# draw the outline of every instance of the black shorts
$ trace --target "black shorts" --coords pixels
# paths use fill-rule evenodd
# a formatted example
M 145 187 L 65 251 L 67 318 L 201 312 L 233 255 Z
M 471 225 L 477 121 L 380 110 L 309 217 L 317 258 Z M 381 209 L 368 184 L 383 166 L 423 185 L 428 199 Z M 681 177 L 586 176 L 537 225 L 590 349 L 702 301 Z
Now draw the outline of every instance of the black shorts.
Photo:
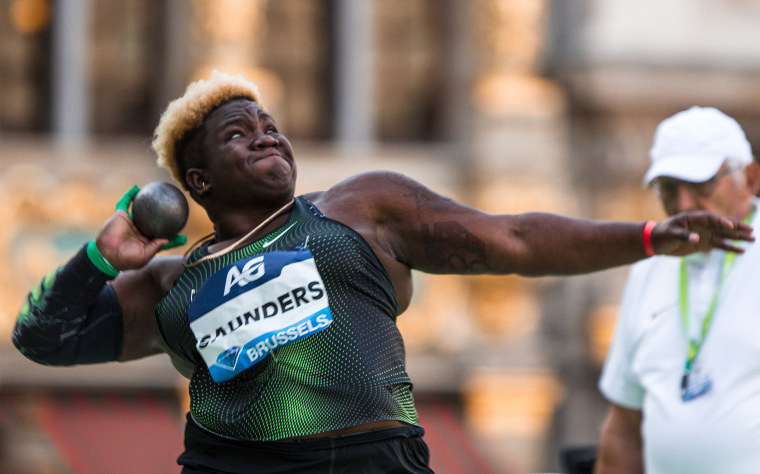
M 316 439 L 268 442 L 259 442 L 231 439 L 214 434 L 200 427 L 188 416 L 185 434 L 185 451 L 178 459 L 183 474 L 215 473 L 220 474 L 279 473 L 432 473 L 429 467 L 429 450 L 423 439 L 424 429 L 417 426 L 399 427 Z

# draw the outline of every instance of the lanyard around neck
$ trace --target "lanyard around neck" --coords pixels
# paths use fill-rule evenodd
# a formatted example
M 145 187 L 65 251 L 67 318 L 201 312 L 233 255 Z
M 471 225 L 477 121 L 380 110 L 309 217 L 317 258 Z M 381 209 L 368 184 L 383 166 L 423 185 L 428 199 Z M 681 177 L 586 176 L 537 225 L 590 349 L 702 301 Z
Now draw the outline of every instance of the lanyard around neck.
M 687 267 L 685 258 L 681 257 L 680 272 L 680 305 L 682 325 L 683 325 L 688 342 L 688 351 L 685 372 L 689 373 L 709 330 L 723 284 L 726 277 L 734 263 L 737 255 L 735 252 L 728 252 L 724 258 L 718 282 L 710 304 L 701 325 L 699 339 L 695 340 L 691 338 L 689 327 L 690 318 L 689 287 Z M 754 206 L 752 211 L 745 221 L 747 223 L 751 221 L 755 211 Z
M 691 370 L 693 362 L 699 352 L 709 330 L 723 283 L 736 258 L 737 253 L 731 252 L 724 257 L 720 275 L 711 302 L 703 319 L 698 340 L 691 338 L 689 328 L 690 317 L 689 286 L 689 280 L 685 258 L 681 258 L 680 273 L 680 305 L 682 325 L 683 325 L 688 342 L 688 352 L 685 370 L 687 373 Z

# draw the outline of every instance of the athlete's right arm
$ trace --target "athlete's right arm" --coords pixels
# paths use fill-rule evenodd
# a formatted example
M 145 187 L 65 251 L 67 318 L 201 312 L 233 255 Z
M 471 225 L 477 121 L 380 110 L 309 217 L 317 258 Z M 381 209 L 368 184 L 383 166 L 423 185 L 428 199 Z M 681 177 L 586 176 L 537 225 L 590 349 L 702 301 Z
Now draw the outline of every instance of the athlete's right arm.
M 180 256 L 160 256 L 152 259 L 149 264 L 138 270 L 126 271 L 119 275 L 112 283 L 117 298 L 123 310 L 123 324 L 124 332 L 122 348 L 118 361 L 125 361 L 147 356 L 161 352 L 165 352 L 173 356 L 165 344 L 156 323 L 155 314 L 155 308 L 184 268 Z M 176 367 L 179 371 L 187 376 L 186 371 L 181 367 Z
M 629 409 L 611 403 L 610 410 L 603 425 L 600 438 L 599 455 L 595 463 L 594 474 L 616 473 L 621 474 L 640 474 L 644 472 L 643 467 L 642 442 L 640 431 L 642 416 L 642 411 Z
M 109 276 L 97 268 L 88 256 L 84 246 L 70 261 L 50 273 L 30 292 L 22 306 L 12 336 L 12 341 L 22 354 L 33 361 L 48 365 L 70 365 L 102 362 L 116 360 L 121 350 L 123 331 L 121 309 L 111 286 L 107 284 Z
M 138 232 L 125 209 L 118 209 L 102 227 L 95 241 L 82 248 L 71 260 L 46 276 L 30 293 L 22 306 L 12 337 L 14 344 L 25 356 L 39 363 L 50 365 L 70 365 L 132 359 L 161 352 L 161 339 L 153 317 L 153 310 L 168 287 L 167 283 L 181 271 L 181 264 L 176 257 L 153 258 L 160 248 L 168 243 L 167 239 L 147 239 Z
M 163 342 L 155 322 L 154 309 L 165 292 L 166 284 L 176 273 L 178 257 L 160 257 L 154 259 L 142 269 L 123 272 L 113 280 L 94 264 L 83 247 L 71 260 L 47 275 L 28 295 L 19 314 L 12 338 L 14 344 L 27 358 L 42 364 L 63 366 L 135 359 L 164 351 Z

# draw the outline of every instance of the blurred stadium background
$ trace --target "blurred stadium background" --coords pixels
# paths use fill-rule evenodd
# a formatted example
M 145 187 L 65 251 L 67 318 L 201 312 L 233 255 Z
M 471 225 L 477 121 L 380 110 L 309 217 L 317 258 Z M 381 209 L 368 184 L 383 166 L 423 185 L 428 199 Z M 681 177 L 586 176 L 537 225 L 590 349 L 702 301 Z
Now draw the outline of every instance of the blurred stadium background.
M 641 186 L 651 136 L 658 120 L 693 104 L 717 106 L 740 121 L 756 148 L 760 130 L 760 29 L 760 1 L 743 0 L 339 0 L 0 0 L 0 285 L 0 473 L 179 473 L 175 460 L 181 449 L 186 384 L 163 356 L 130 363 L 56 369 L 38 366 L 20 357 L 9 340 L 21 299 L 37 280 L 93 236 L 123 192 L 132 185 L 170 178 L 155 166 L 148 144 L 162 108 L 190 82 L 214 68 L 247 76 L 260 84 L 264 100 L 296 147 L 300 191 L 323 188 L 344 177 L 366 169 L 391 169 L 407 173 L 445 194 L 492 212 L 548 211 L 593 218 L 643 220 L 663 217 L 657 202 Z M 595 443 L 605 405 L 594 386 L 613 326 L 626 268 L 590 275 L 562 278 L 416 276 L 416 302 L 398 321 L 407 340 L 409 366 L 435 469 L 440 473 L 561 471 L 560 449 Z M 191 241 L 209 231 L 204 214 L 195 206 L 186 233 Z

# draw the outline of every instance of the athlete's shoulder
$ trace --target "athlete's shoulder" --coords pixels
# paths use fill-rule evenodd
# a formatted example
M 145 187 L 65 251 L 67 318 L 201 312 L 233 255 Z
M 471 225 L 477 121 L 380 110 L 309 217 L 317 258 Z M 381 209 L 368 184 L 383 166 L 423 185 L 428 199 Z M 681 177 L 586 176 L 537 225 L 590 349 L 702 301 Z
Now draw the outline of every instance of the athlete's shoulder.
M 145 270 L 156 287 L 163 293 L 169 290 L 178 276 L 184 271 L 184 267 L 181 255 L 162 255 L 154 257 L 146 266 Z

